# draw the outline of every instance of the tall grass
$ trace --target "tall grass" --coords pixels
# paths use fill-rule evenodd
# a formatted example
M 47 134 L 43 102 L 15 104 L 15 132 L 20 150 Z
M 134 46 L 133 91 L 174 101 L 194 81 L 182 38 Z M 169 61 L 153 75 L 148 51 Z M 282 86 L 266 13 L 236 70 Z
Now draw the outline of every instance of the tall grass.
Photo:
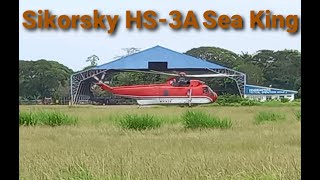
M 102 180 L 111 179 L 225 179 L 233 180 L 254 179 L 284 179 L 297 180 L 301 179 L 301 127 L 301 123 L 289 121 L 289 117 L 295 118 L 294 113 L 300 110 L 300 107 L 265 107 L 261 106 L 241 107 L 200 107 L 188 108 L 190 110 L 198 110 L 208 114 L 220 117 L 229 117 L 232 121 L 232 129 L 221 130 L 195 131 L 191 130 L 185 131 L 182 126 L 182 114 L 186 113 L 186 108 L 174 107 L 148 108 L 140 109 L 135 106 L 111 106 L 72 108 L 70 109 L 66 106 L 47 106 L 20 106 L 20 110 L 25 112 L 48 111 L 59 111 L 79 118 L 77 126 L 59 127 L 52 128 L 48 126 L 38 128 L 31 128 L 20 126 L 19 131 L 19 173 L 20 179 L 30 179 L 34 180 L 53 179 L 75 180 L 86 179 Z M 134 130 L 124 131 L 113 126 L 116 120 L 121 120 L 126 114 L 146 114 L 153 115 L 165 123 L 169 123 L 167 119 L 181 124 L 170 124 L 155 130 L 139 132 Z M 288 115 L 288 120 L 281 123 L 267 123 L 262 126 L 256 126 L 253 122 L 254 115 L 261 111 L 269 111 Z M 101 119 L 104 123 L 92 124 L 97 119 Z
M 184 123 L 185 128 L 195 129 L 196 128 L 201 128 L 199 129 L 206 128 L 218 128 L 225 129 L 230 128 L 232 127 L 232 123 L 230 119 L 226 118 L 221 119 L 218 117 L 211 116 L 201 111 L 186 111 L 182 116 Z
M 301 111 L 297 111 L 295 114 L 297 120 L 300 121 L 301 121 Z
M 46 111 L 39 111 L 35 112 L 19 112 L 19 124 L 25 126 L 30 126 L 43 125 L 54 126 L 69 125 L 73 125 L 77 123 L 78 121 L 79 120 L 75 117 L 70 116 L 62 113 L 53 111 L 54 112 Z
M 55 178 L 58 178 L 56 179 L 74 180 L 87 180 L 98 179 L 93 176 L 93 175 L 88 169 L 83 162 L 81 163 L 75 162 L 75 165 L 69 165 L 68 168 L 64 169 L 59 172 L 59 176 Z
M 34 114 L 35 113 L 27 112 L 19 112 L 19 124 L 21 125 L 32 126 L 36 126 L 34 125 L 38 124 L 38 119 L 34 117 L 33 113 Z
M 259 124 L 265 122 L 272 122 L 276 121 L 283 120 L 285 119 L 285 115 L 284 114 L 276 113 L 277 112 L 261 111 L 263 112 L 258 112 L 254 118 L 256 124 Z
M 125 129 L 142 130 L 159 128 L 161 125 L 161 121 L 153 116 L 146 114 L 139 115 L 133 114 L 129 114 L 125 116 L 120 120 L 120 126 Z

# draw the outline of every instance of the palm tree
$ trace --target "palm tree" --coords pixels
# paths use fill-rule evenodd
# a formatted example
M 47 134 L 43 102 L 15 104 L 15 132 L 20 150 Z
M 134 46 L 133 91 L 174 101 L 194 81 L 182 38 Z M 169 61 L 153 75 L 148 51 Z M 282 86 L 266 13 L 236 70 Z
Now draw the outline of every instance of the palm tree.
M 96 66 L 97 64 L 97 60 L 98 62 L 99 58 L 97 55 L 93 55 L 89 57 L 88 57 L 86 61 L 86 62 L 90 62 L 91 66 Z

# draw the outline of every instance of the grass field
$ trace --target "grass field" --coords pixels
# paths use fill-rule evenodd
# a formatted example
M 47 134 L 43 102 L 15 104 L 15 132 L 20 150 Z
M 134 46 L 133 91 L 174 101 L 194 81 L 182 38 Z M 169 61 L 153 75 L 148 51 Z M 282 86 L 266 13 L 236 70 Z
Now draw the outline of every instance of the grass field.
M 41 125 L 32 127 L 28 126 L 20 126 L 20 151 L 19 155 L 20 179 L 51 179 L 86 180 L 93 179 L 97 180 L 108 179 L 235 179 L 262 179 L 266 180 L 281 179 L 300 180 L 301 170 L 301 124 L 296 116 L 301 106 L 266 107 L 262 106 L 240 107 L 224 107 L 220 106 L 184 108 L 180 107 L 162 107 L 138 108 L 134 106 L 83 106 L 70 108 L 66 106 L 20 106 L 20 111 L 58 111 L 78 118 L 78 123 L 74 125 L 51 126 Z M 182 116 L 188 109 L 199 110 L 218 117 L 231 119 L 232 127 L 228 129 L 184 129 Z M 149 114 L 161 119 L 163 123 L 159 128 L 155 129 L 139 131 L 122 129 L 118 124 L 119 119 L 128 114 Z M 271 119 L 261 123 L 267 113 L 277 115 L 270 115 Z

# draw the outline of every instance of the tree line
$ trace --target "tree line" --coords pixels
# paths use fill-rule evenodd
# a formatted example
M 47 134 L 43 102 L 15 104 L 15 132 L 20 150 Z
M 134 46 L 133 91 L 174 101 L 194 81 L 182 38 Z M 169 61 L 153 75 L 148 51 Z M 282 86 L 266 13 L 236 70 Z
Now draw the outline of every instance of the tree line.
M 186 54 L 218 64 L 244 73 L 247 75 L 247 84 L 257 85 L 282 89 L 295 90 L 299 92 L 297 96 L 300 96 L 301 90 L 301 52 L 294 50 L 283 50 L 279 51 L 265 50 L 259 50 L 253 54 L 245 53 L 237 54 L 228 50 L 216 47 L 201 47 L 192 49 L 186 52 Z M 215 87 L 216 90 L 226 93 L 226 92 L 232 94 L 236 93 L 235 83 L 226 78 L 216 79 L 211 80 L 211 86 Z
M 224 66 L 247 74 L 247 83 L 250 84 L 299 91 L 298 96 L 300 96 L 301 88 L 301 53 L 296 50 L 283 50 L 279 51 L 267 50 L 261 50 L 252 54 L 244 53 L 238 54 L 228 50 L 217 47 L 201 47 L 188 50 L 186 54 Z M 70 94 L 70 76 L 75 72 L 71 69 L 56 61 L 42 59 L 34 61 L 19 60 L 19 97 L 27 99 L 42 99 L 46 97 L 58 98 L 61 97 L 68 97 Z M 161 75 L 146 75 L 142 73 L 128 72 L 120 72 L 109 76 L 113 85 L 126 85 L 150 83 L 159 83 L 164 81 L 168 77 Z M 227 78 L 213 78 L 204 80 L 210 87 L 219 94 L 238 94 L 237 86 L 234 81 Z M 85 70 L 96 66 L 99 59 L 96 55 L 92 55 L 85 60 L 91 64 L 81 70 Z M 127 48 L 125 56 L 137 52 L 138 48 Z M 96 90 L 100 96 L 106 95 Z

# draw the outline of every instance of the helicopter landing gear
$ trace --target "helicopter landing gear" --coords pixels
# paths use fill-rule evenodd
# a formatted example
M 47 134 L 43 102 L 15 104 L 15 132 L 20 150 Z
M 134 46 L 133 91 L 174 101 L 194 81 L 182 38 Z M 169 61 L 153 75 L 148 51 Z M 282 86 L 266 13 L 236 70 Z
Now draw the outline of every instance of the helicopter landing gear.
M 188 102 L 189 107 L 193 106 L 192 105 L 191 103 L 192 99 L 192 89 L 189 89 L 188 92 L 188 99 L 189 97 Z

